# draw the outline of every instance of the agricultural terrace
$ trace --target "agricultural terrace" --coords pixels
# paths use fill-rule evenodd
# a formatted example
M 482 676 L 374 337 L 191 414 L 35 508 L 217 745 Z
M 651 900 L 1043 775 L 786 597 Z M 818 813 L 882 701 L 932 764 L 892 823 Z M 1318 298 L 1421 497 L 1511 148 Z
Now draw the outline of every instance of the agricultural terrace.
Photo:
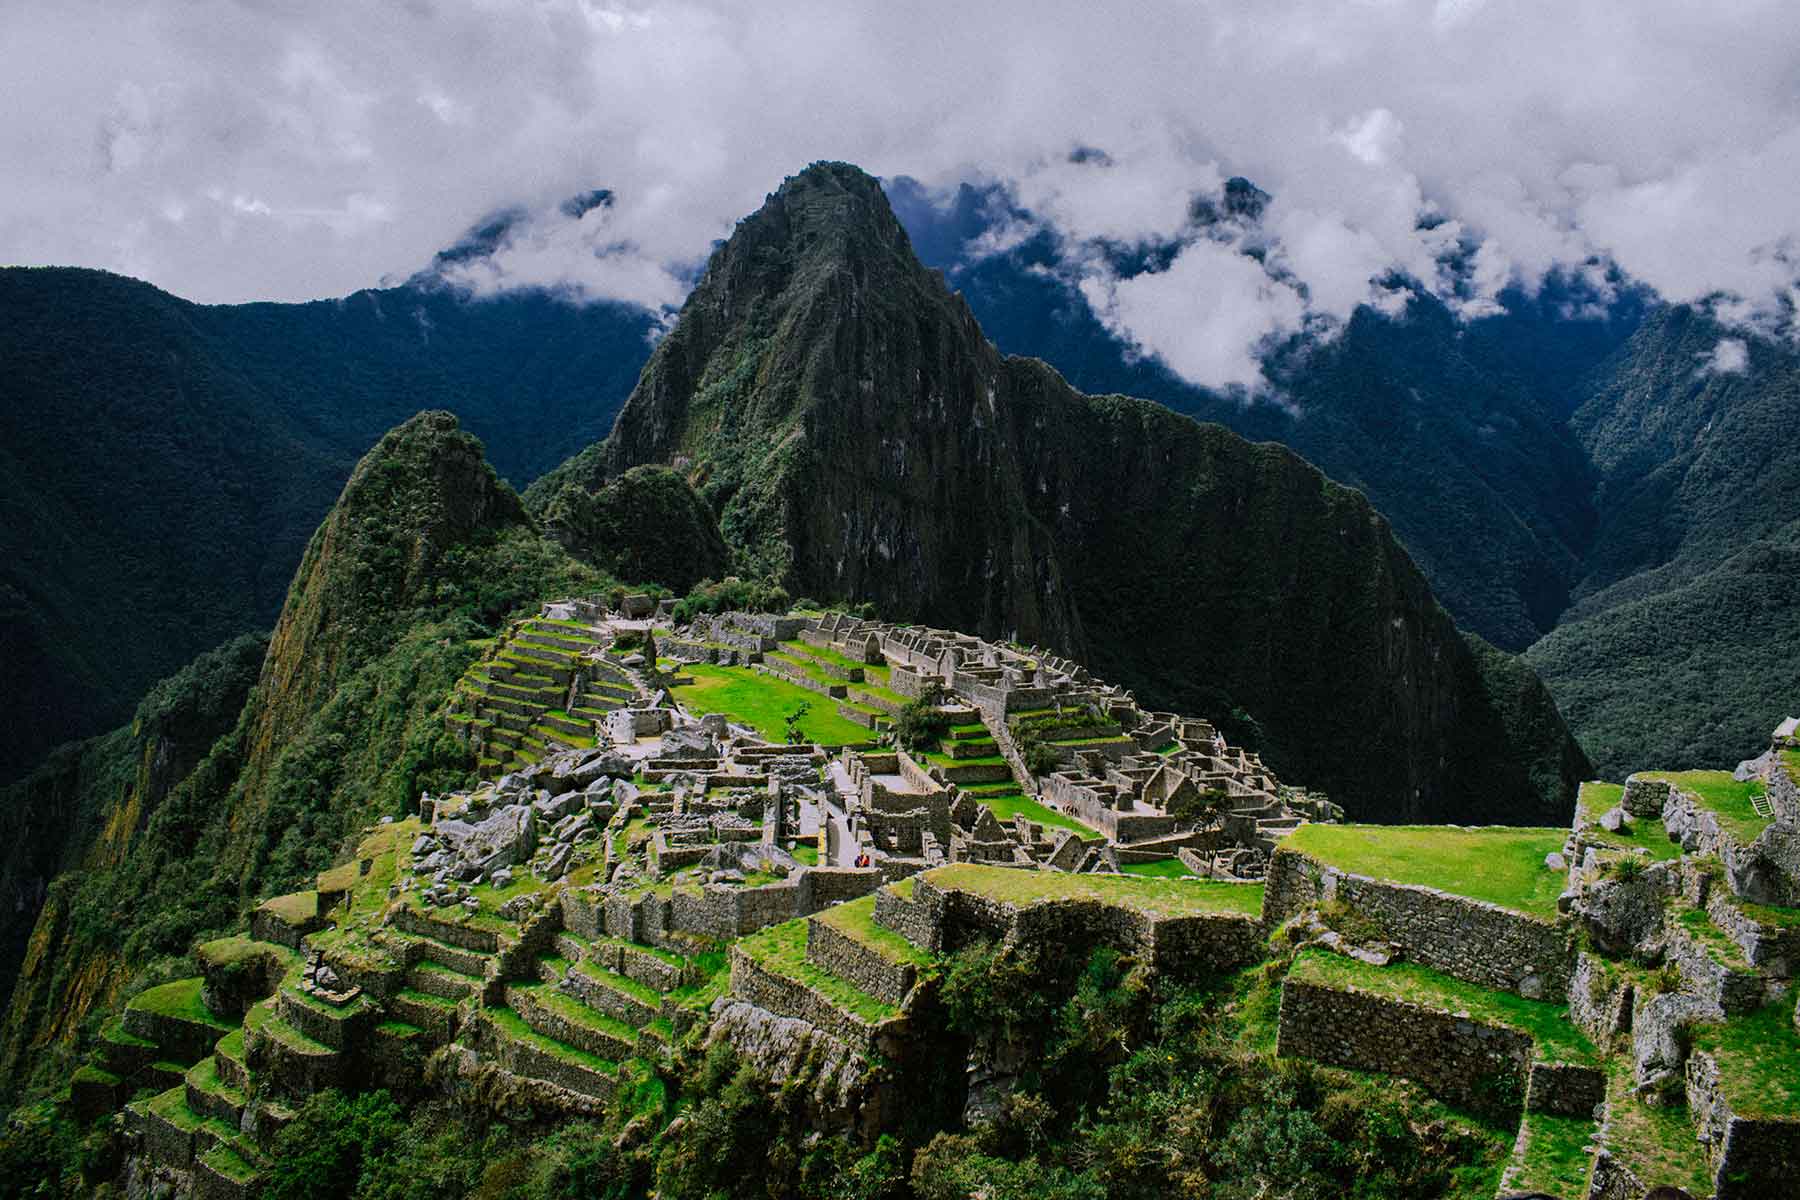
M 782 679 L 745 668 L 700 664 L 683 664 L 679 673 L 694 680 L 671 689 L 676 700 L 693 715 L 723 713 L 727 719 L 753 728 L 760 737 L 775 743 L 787 742 L 786 717 L 804 703 L 809 708 L 799 725 L 805 739 L 826 747 L 867 743 L 871 738 L 870 730 L 837 714 L 832 700 Z
M 1657 818 L 1632 817 L 1620 831 L 1610 832 L 1601 829 L 1597 823 L 1603 814 L 1619 805 L 1624 791 L 1623 785 L 1594 781 L 1582 783 L 1578 794 L 1576 825 L 1590 841 L 1623 850 L 1643 849 L 1655 860 L 1671 860 L 1681 856 L 1681 846 L 1670 839 L 1661 820 Z
M 1213 880 L 1082 875 L 1045 871 L 1029 871 L 970 863 L 958 863 L 936 868 L 921 876 L 942 889 L 963 891 L 1019 906 L 1044 901 L 1085 900 L 1124 905 L 1155 916 L 1178 916 L 1214 913 L 1234 913 L 1260 917 L 1264 890 L 1262 883 L 1231 883 Z
M 1545 866 L 1546 855 L 1560 851 L 1567 835 L 1564 829 L 1529 827 L 1396 826 L 1310 823 L 1297 828 L 1281 845 L 1342 871 L 1397 883 L 1425 886 L 1548 919 L 1556 918 L 1556 901 L 1565 884 L 1564 875 Z

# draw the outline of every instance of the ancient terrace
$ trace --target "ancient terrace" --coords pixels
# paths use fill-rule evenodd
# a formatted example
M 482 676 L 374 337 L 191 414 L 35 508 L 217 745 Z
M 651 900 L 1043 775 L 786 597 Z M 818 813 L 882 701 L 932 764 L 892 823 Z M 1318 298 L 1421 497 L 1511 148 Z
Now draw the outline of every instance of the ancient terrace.
M 246 932 L 195 947 L 196 975 L 138 993 L 71 1081 L 67 1103 L 86 1120 L 126 1104 L 126 1124 L 150 1181 L 206 1198 L 253 1195 L 276 1134 L 307 1096 L 328 1087 L 459 1098 L 525 1118 L 587 1113 L 615 1104 L 667 1121 L 663 1089 L 677 1048 L 729 1041 L 744 1063 L 803 1099 L 819 1129 L 847 1129 L 870 1141 L 924 1101 L 975 1127 L 998 1111 L 1019 1064 L 983 1059 L 990 1043 L 951 1032 L 937 990 L 949 956 L 986 942 L 1035 961 L 1081 963 L 1101 947 L 1126 957 L 1150 981 L 1223 988 L 1249 1049 L 1408 1079 L 1447 1105 L 1506 1128 L 1512 1155 L 1493 1191 L 1616 1200 L 1667 1186 L 1723 1200 L 1800 1197 L 1800 1009 L 1800 742 L 1785 725 L 1766 752 L 1731 771 L 1654 772 L 1584 787 L 1570 828 L 1377 827 L 1295 818 L 1333 815 L 1318 799 L 1285 790 L 1201 724 L 1150 712 L 1050 657 L 945 634 L 835 618 L 726 616 L 674 632 L 645 605 L 623 616 L 570 606 L 520 625 L 472 676 L 456 713 L 500 776 L 369 828 L 354 855 L 301 892 L 263 901 Z M 542 729 L 546 714 L 584 725 L 583 745 L 486 739 L 488 682 L 525 675 L 555 682 L 523 635 L 547 626 L 572 631 L 559 706 L 515 715 Z M 884 725 L 936 680 L 945 733 L 916 754 L 878 744 Z M 1049 770 L 1011 774 L 1010 813 L 958 769 L 1032 756 L 1018 718 L 1037 718 Z M 1221 800 L 1160 826 L 1186 782 Z M 593 686 L 616 675 L 631 692 L 578 719 Z
M 804 837 L 827 866 L 877 862 L 892 878 L 947 862 L 975 861 L 1048 866 L 1065 871 L 1134 869 L 1237 878 L 1259 878 L 1275 841 L 1304 820 L 1333 820 L 1342 814 L 1322 797 L 1280 784 L 1254 755 L 1232 748 L 1207 722 L 1142 709 L 1127 691 L 1092 679 L 1080 665 L 1047 653 L 953 633 L 841 616 L 726 613 L 677 629 L 667 620 L 671 605 L 632 595 L 611 612 L 588 600 L 559 603 L 508 631 L 464 682 L 448 720 L 476 747 L 485 774 L 496 777 L 571 750 L 615 753 L 635 763 L 646 780 L 670 783 L 686 808 L 745 808 L 747 795 L 777 788 L 786 798 L 769 810 L 784 821 L 781 838 Z M 896 743 L 890 729 L 907 704 L 931 708 L 938 733 L 905 747 Z

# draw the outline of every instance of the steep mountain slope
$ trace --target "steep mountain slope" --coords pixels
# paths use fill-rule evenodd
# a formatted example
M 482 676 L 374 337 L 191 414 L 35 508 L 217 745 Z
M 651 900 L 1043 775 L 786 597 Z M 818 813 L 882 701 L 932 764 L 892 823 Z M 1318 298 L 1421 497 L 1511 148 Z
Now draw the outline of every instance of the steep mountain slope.
M 1190 384 L 1150 355 L 1137 353 L 1099 319 L 1073 281 L 1087 269 L 1082 256 L 1097 253 L 1123 279 L 1166 268 L 1180 244 L 1131 248 L 1112 245 L 1069 247 L 1043 231 L 998 254 L 976 252 L 1010 221 L 1031 220 L 999 189 L 964 188 L 945 206 L 905 178 L 888 186 L 926 264 L 945 270 L 998 348 L 1045 359 L 1081 390 L 1140 395 L 1202 420 L 1216 421 L 1253 440 L 1274 440 L 1290 446 L 1338 481 L 1363 491 L 1390 522 L 1457 622 L 1508 649 L 1521 650 L 1555 625 L 1592 535 L 1594 472 L 1564 422 L 1582 396 L 1579 380 L 1636 328 L 1646 300 L 1642 291 L 1618 280 L 1601 320 L 1569 315 L 1595 298 L 1562 276 L 1552 276 L 1537 295 L 1503 292 L 1501 313 L 1465 322 L 1416 284 L 1404 312 L 1390 317 L 1361 307 L 1338 337 L 1322 344 L 1309 337 L 1275 349 L 1264 362 L 1282 402 L 1253 401 Z M 1253 231 L 1268 198 L 1246 180 L 1233 179 L 1218 200 L 1197 203 L 1185 237 L 1203 238 L 1216 227 Z
M 1080 396 L 1042 362 L 1005 358 L 985 340 L 968 306 L 918 263 L 878 184 L 854 167 L 821 163 L 790 180 L 717 251 L 675 328 L 657 349 L 608 439 L 534 484 L 527 501 L 543 509 L 647 462 L 685 470 L 745 566 L 779 576 L 794 594 L 871 600 L 886 613 L 1035 641 L 1080 654 L 1154 703 L 1207 712 L 1243 733 L 1259 722 L 1263 754 L 1282 773 L 1329 790 L 1355 814 L 1386 819 L 1528 820 L 1561 816 L 1584 763 L 1540 686 L 1465 642 L 1369 503 L 1281 447 L 1252 444 L 1144 401 Z
M 55 863 L 81 867 L 52 886 L 33 929 L 7 1014 L 0 1083 L 15 1079 L 29 1048 L 60 1045 L 96 1005 L 103 1005 L 160 956 L 185 953 L 196 933 L 235 925 L 249 899 L 294 885 L 332 862 L 344 838 L 379 815 L 403 812 L 423 789 L 438 790 L 469 780 L 473 761 L 443 723 L 446 698 L 479 649 L 470 643 L 522 604 L 607 582 L 542 539 L 513 493 L 484 461 L 480 446 L 449 413 L 427 411 L 388 434 L 363 458 L 307 550 L 246 701 L 234 712 L 230 701 L 246 689 L 245 671 L 198 667 L 162 689 L 182 698 L 176 708 L 232 717 L 208 745 L 205 720 L 148 786 L 132 779 L 134 762 L 163 755 L 155 729 L 122 730 L 68 752 L 81 760 L 41 786 L 29 780 L 9 800 L 76 804 L 80 812 Z M 9 819 L 45 828 L 43 814 L 14 808 Z M 29 1056 L 34 1070 L 54 1067 L 56 1055 L 44 1049 Z M 242 668 L 242 647 L 225 657 Z M 145 710 L 161 709 L 154 693 Z
M 300 305 L 196 306 L 134 281 L 93 271 L 7 268 L 0 273 L 0 480 L 0 648 L 8 663 L 0 695 L 15 724 L 0 748 L 0 780 L 17 775 L 57 742 L 123 721 L 148 686 L 211 646 L 273 621 L 294 565 L 358 455 L 386 429 L 423 407 L 451 408 L 494 445 L 501 470 L 523 483 L 605 431 L 648 351 L 649 314 L 608 305 L 574 306 L 538 293 L 474 302 L 429 285 L 359 293 L 344 300 Z
M 1735 370 L 1720 371 L 1707 366 L 1729 331 L 1687 305 L 1660 309 L 1592 379 L 1592 395 L 1571 420 L 1602 474 L 1598 498 L 1601 525 L 1564 624 L 1530 652 L 1604 770 L 1653 759 L 1678 768 L 1738 758 L 1791 710 L 1800 682 L 1800 589 L 1794 568 L 1800 547 L 1800 456 L 1794 453 L 1795 430 L 1800 428 L 1800 356 L 1788 347 L 1757 338 L 1739 339 L 1745 359 Z

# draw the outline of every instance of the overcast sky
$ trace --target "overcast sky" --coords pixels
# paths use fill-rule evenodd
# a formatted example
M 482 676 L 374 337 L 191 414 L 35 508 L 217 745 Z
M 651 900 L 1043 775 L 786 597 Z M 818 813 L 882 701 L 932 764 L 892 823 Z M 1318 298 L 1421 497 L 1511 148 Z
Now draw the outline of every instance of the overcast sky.
M 585 0 L 0 1 L 0 263 L 103 266 L 203 302 L 331 297 L 412 273 L 485 213 L 517 204 L 536 216 L 504 254 L 467 281 L 482 288 L 550 283 L 654 306 L 679 304 L 691 266 L 784 176 L 821 157 L 948 188 L 963 179 L 1000 182 L 1071 245 L 1176 234 L 1194 197 L 1241 173 L 1276 197 L 1262 226 L 1194 240 L 1164 272 L 1120 281 L 1096 263 L 1076 282 L 1103 320 L 1198 383 L 1252 378 L 1257 339 L 1405 299 L 1373 285 L 1395 267 L 1448 296 L 1440 258 L 1458 238 L 1482 247 L 1457 302 L 1469 316 L 1510 280 L 1533 286 L 1548 269 L 1606 255 L 1674 300 L 1728 292 L 1727 315 L 1768 328 L 1794 286 L 1800 219 L 1800 4 L 1629 0 L 1249 0 L 1131 6 L 1057 1 L 596 3 Z M 615 190 L 618 203 L 576 219 L 556 213 L 557 202 L 597 185 Z M 1069 161 L 1077 145 L 1104 149 L 1111 165 Z

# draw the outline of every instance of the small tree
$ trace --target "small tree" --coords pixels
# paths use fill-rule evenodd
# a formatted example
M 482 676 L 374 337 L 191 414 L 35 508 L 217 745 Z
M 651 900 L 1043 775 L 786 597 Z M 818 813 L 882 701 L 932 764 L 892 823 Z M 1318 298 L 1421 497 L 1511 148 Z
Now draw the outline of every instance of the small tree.
M 1229 793 L 1221 788 L 1212 788 L 1193 796 L 1178 801 L 1169 808 L 1169 814 L 1179 820 L 1197 820 L 1204 824 L 1210 824 L 1217 820 L 1220 814 L 1229 807 Z
M 1054 772 L 1061 764 L 1061 757 L 1054 747 L 1043 741 L 1035 734 L 1028 732 L 1020 738 L 1020 751 L 1027 769 L 1032 775 L 1040 777 Z
M 810 711 L 811 706 L 809 701 L 803 701 L 790 711 L 784 719 L 788 744 L 801 744 L 806 738 L 801 729 L 801 722 Z
M 931 686 L 927 691 L 903 706 L 894 721 L 894 733 L 897 743 L 908 750 L 924 749 L 936 744 L 949 730 L 951 718 L 938 707 L 941 690 Z

